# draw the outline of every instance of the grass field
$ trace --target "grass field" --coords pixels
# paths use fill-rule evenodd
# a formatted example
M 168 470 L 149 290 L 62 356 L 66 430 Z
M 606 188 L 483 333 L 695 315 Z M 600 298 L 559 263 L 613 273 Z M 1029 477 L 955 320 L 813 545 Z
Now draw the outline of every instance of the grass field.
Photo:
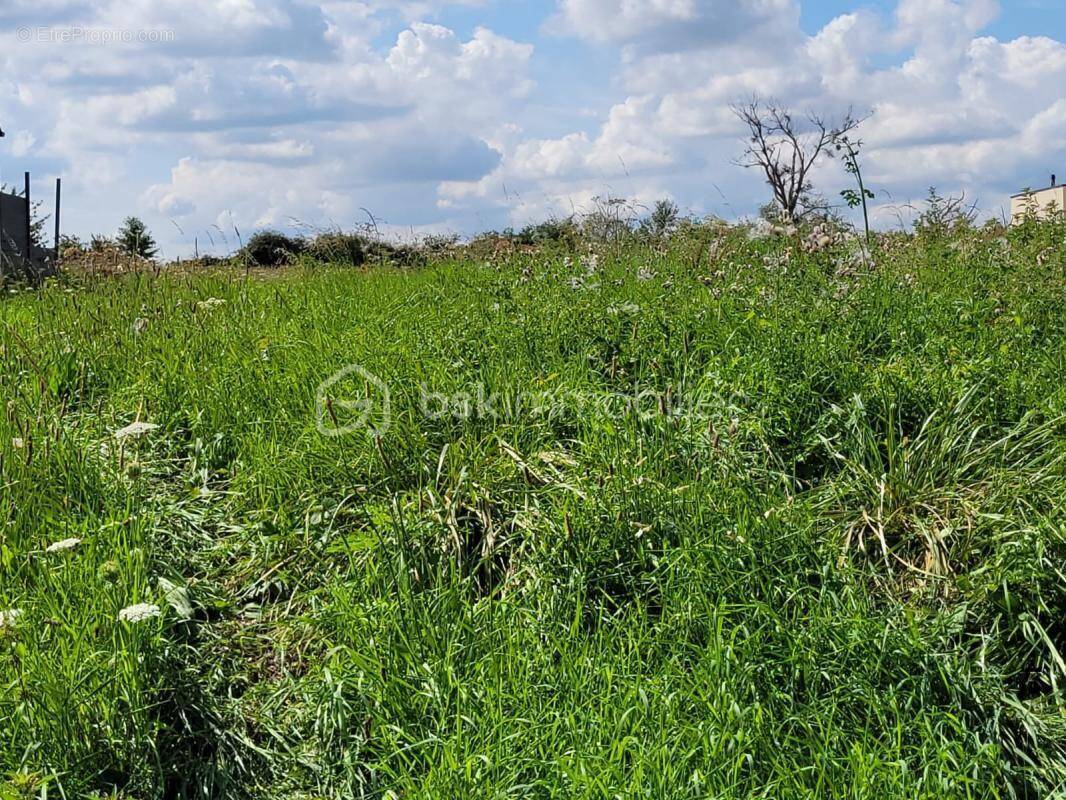
M 597 246 L 595 256 L 552 247 L 485 258 L 460 250 L 417 269 L 347 269 L 304 263 L 268 279 L 224 275 L 134 275 L 11 295 L 0 304 L 0 797 L 241 798 L 1049 798 L 1066 792 L 1066 229 L 1034 223 L 1008 234 L 995 228 L 879 237 L 868 264 L 846 243 L 816 246 L 709 225 L 689 226 L 666 242 Z

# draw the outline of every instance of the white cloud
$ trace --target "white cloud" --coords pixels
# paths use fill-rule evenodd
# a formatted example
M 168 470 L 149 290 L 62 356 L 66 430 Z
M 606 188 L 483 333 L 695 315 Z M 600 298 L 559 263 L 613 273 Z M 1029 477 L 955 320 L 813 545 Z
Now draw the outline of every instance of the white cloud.
M 1045 169 L 1066 155 L 1061 88 L 1066 77 L 1066 45 L 1050 39 L 1025 37 L 1006 42 L 980 34 L 1001 10 L 995 0 L 900 0 L 891 19 L 864 10 L 840 16 L 810 37 L 800 32 L 795 4 L 781 1 L 725 3 L 678 0 L 559 0 L 553 30 L 624 47 L 623 97 L 608 111 L 597 134 L 585 132 L 523 142 L 508 148 L 497 172 L 471 185 L 444 185 L 440 191 L 447 204 L 475 201 L 508 204 L 492 188 L 505 182 L 520 196 L 551 196 L 561 208 L 597 173 L 603 189 L 619 185 L 630 189 L 648 178 L 635 179 L 634 171 L 658 178 L 684 199 L 722 207 L 709 184 L 720 183 L 735 205 L 751 210 L 765 195 L 756 176 L 732 171 L 729 162 L 743 149 L 742 131 L 728 109 L 729 103 L 754 93 L 777 97 L 799 111 L 870 114 L 862 129 L 865 166 L 877 189 L 898 202 L 915 197 L 932 184 L 980 198 L 991 212 L 1015 186 L 1039 182 Z M 838 164 L 826 163 L 817 175 L 824 193 L 834 197 L 848 179 Z
M 798 25 L 799 3 L 795 0 L 559 0 L 558 12 L 548 25 L 555 32 L 568 33 L 599 43 L 621 43 L 642 51 L 675 51 L 704 47 L 712 43 L 729 43 L 741 39 L 761 39 L 776 32 L 794 29 Z
M 728 103 L 753 93 L 776 96 L 799 110 L 870 112 L 862 131 L 866 169 L 876 188 L 901 201 L 932 185 L 967 190 L 992 207 L 1019 185 L 1038 183 L 1066 154 L 1061 87 L 1066 79 L 1066 44 L 1043 36 L 1001 41 L 985 32 L 1002 8 L 993 0 L 899 0 L 888 16 L 857 9 L 808 34 L 800 28 L 800 0 L 557 0 L 554 14 L 524 35 L 441 24 L 455 7 L 466 7 L 460 18 L 478 20 L 480 6 L 508 10 L 502 0 L 0 0 L 0 122 L 9 133 L 0 152 L 42 177 L 65 176 L 68 222 L 80 232 L 112 230 L 127 213 L 143 213 L 165 243 L 186 248 L 236 228 L 304 222 L 350 224 L 368 207 L 396 224 L 422 230 L 452 226 L 468 231 L 589 206 L 595 196 L 611 193 L 643 198 L 670 193 L 686 208 L 730 214 L 749 212 L 765 198 L 760 179 L 731 165 L 743 142 Z M 17 40 L 16 26 L 173 31 L 165 43 Z M 834 197 L 847 177 L 832 163 L 817 175 L 826 194 Z

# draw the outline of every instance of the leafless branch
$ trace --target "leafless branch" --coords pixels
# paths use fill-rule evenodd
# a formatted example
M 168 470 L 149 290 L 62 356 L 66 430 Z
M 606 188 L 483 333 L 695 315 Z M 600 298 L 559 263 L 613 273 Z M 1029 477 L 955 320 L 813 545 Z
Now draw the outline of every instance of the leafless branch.
M 811 111 L 798 121 L 788 109 L 775 100 L 765 100 L 754 96 L 747 101 L 732 105 L 733 112 L 749 129 L 749 139 L 745 151 L 736 164 L 761 170 L 772 190 L 775 202 L 785 219 L 796 222 L 807 211 L 806 202 L 812 196 L 811 171 L 822 155 L 832 156 L 830 145 L 859 126 L 862 122 L 849 110 L 836 125 Z

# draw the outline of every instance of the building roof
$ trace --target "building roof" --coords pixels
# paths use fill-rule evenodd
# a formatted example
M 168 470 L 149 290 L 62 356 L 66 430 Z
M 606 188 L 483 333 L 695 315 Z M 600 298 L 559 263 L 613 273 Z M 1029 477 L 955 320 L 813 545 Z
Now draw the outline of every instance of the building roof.
M 1055 184 L 1057 185 L 1036 189 L 1028 189 L 1015 194 L 1011 195 L 1012 199 L 1039 193 L 1055 189 L 1062 189 L 1066 184 Z

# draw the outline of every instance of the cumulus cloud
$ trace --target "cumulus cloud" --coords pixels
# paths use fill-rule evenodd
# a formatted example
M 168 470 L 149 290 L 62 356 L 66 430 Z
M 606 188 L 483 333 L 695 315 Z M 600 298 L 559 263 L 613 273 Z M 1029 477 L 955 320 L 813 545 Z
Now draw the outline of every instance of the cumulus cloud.
M 9 133 L 4 146 L 38 174 L 62 173 L 67 180 L 67 221 L 81 231 L 107 229 L 128 213 L 145 214 L 166 243 L 187 249 L 191 238 L 202 252 L 213 238 L 223 248 L 219 230 L 288 224 L 292 220 L 351 222 L 364 206 L 400 219 L 436 213 L 435 186 L 442 181 L 476 181 L 499 165 L 500 153 L 489 144 L 493 131 L 505 124 L 534 86 L 530 76 L 533 47 L 480 27 L 465 37 L 442 25 L 417 20 L 392 32 L 393 45 L 381 49 L 379 41 L 400 18 L 437 13 L 452 3 L 365 2 L 298 0 L 43 0 L 8 0 L 0 11 L 0 23 L 33 26 L 33 36 L 0 27 L 0 119 Z M 164 41 L 102 40 L 85 32 L 169 31 Z
M 965 190 L 991 208 L 1020 185 L 1038 183 L 1066 153 L 1061 88 L 1066 76 L 1066 44 L 1047 37 L 995 38 L 987 28 L 1004 10 L 995 0 L 898 0 L 887 14 L 858 8 L 808 32 L 801 28 L 801 0 L 558 0 L 544 19 L 526 22 L 526 35 L 446 22 L 495 18 L 488 0 L 5 0 L 0 7 L 0 122 L 8 132 L 3 153 L 40 176 L 64 175 L 69 224 L 81 233 L 111 230 L 128 213 L 144 214 L 169 250 L 233 246 L 233 231 L 295 222 L 350 224 L 368 208 L 393 223 L 425 231 L 449 226 L 466 232 L 570 212 L 610 193 L 649 202 L 668 194 L 693 212 L 748 213 L 766 198 L 760 179 L 733 166 L 743 134 L 728 104 L 753 93 L 777 97 L 799 110 L 869 114 L 862 128 L 866 169 L 882 203 L 899 203 L 935 184 L 948 191 Z M 21 40 L 19 28 L 170 31 L 166 41 Z M 848 176 L 829 162 L 816 177 L 826 195 L 835 196 Z
M 729 110 L 729 103 L 753 94 L 775 97 L 797 109 L 840 115 L 850 108 L 868 117 L 862 128 L 866 166 L 884 204 L 896 204 L 919 196 L 932 184 L 978 197 L 990 212 L 1017 186 L 1041 181 L 1043 170 L 1066 155 L 1066 134 L 1060 125 L 1066 45 L 1048 38 L 1026 37 L 1004 42 L 981 34 L 1001 11 L 996 0 L 900 0 L 889 17 L 863 9 L 839 16 L 811 35 L 799 30 L 798 4 L 777 0 L 725 3 L 678 0 L 559 0 L 551 30 L 622 47 L 622 84 L 627 93 L 607 111 L 598 131 L 527 140 L 508 148 L 496 172 L 472 185 L 442 185 L 441 199 L 450 206 L 467 198 L 506 203 L 492 188 L 504 182 L 519 194 L 557 197 L 555 208 L 561 212 L 594 173 L 601 175 L 601 186 L 633 190 L 655 176 L 696 207 L 728 214 L 751 209 L 763 199 L 758 179 L 731 170 L 730 162 L 743 146 L 743 131 Z M 824 191 L 834 196 L 848 176 L 830 161 L 816 175 Z
M 704 48 L 710 45 L 732 44 L 744 39 L 760 39 L 767 45 L 766 37 L 798 29 L 799 3 L 795 0 L 560 0 L 558 11 L 549 23 L 549 28 L 557 32 L 568 33 L 599 43 L 620 43 L 641 51 L 673 51 Z

